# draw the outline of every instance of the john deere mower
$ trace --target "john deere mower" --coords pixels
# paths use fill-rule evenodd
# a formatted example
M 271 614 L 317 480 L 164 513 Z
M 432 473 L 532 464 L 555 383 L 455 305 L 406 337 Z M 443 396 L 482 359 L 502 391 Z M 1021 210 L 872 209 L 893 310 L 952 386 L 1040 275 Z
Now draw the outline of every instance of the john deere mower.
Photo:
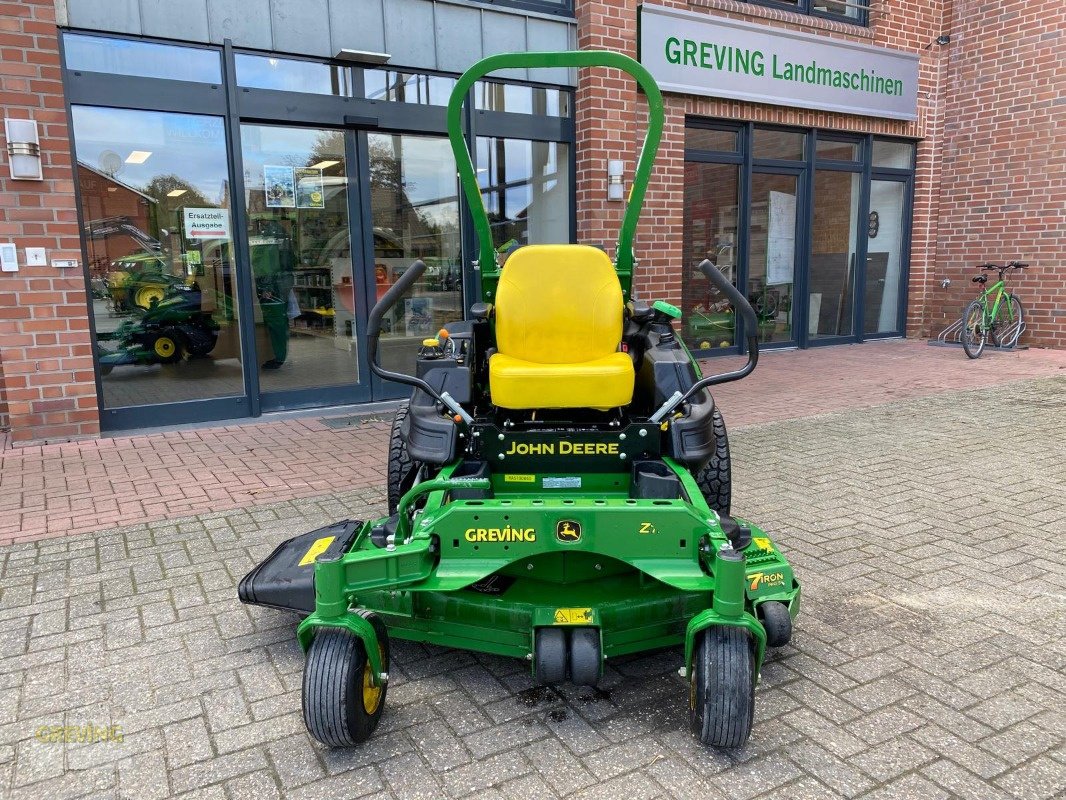
M 352 746 L 370 737 L 381 717 L 388 685 L 390 637 L 527 660 L 534 681 L 595 686 L 611 657 L 677 647 L 693 732 L 705 744 L 729 749 L 745 745 L 752 727 L 755 686 L 766 649 L 788 643 L 801 593 L 790 566 L 763 530 L 731 513 L 729 449 L 724 421 L 708 389 L 749 375 L 758 363 L 757 318 L 747 300 L 707 261 L 700 269 L 735 306 L 748 333 L 746 366 L 705 378 L 673 327 L 681 312 L 669 304 L 631 299 L 634 235 L 664 121 L 660 90 L 644 67 L 620 53 L 586 52 L 499 54 L 477 63 L 458 80 L 447 109 L 450 139 L 479 240 L 481 298 L 466 321 L 452 323 L 421 347 L 414 376 L 384 370 L 376 359 L 381 320 L 424 273 L 418 261 L 384 294 L 368 318 L 368 347 L 375 374 L 413 388 L 392 426 L 388 470 L 388 516 L 368 521 L 343 521 L 284 542 L 240 582 L 240 600 L 302 614 L 296 635 L 306 654 L 302 701 L 304 721 L 314 737 L 328 746 Z M 475 171 L 461 132 L 462 104 L 474 82 L 499 68 L 615 67 L 635 77 L 648 99 L 649 124 L 613 261 L 599 248 L 572 244 L 518 247 L 499 268 Z

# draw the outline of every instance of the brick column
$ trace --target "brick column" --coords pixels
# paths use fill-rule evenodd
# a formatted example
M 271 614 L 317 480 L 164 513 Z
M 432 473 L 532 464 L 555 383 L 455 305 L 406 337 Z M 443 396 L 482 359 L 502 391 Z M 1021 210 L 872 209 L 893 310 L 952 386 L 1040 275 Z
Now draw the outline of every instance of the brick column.
M 6 155 L 0 168 L 0 241 L 16 243 L 20 265 L 18 273 L 0 273 L 0 425 L 10 425 L 13 443 L 64 439 L 98 433 L 99 421 L 88 318 L 85 282 L 82 269 L 55 270 L 49 263 L 55 258 L 82 260 L 77 219 L 70 141 L 64 103 L 53 0 L 25 0 L 0 5 L 0 101 L 5 116 L 37 121 L 43 164 L 44 181 L 11 180 Z M 46 247 L 49 266 L 28 267 L 25 263 L 26 247 Z
M 577 135 L 577 201 L 578 242 L 605 246 L 612 257 L 625 208 L 624 202 L 607 200 L 607 161 L 618 158 L 625 163 L 624 184 L 628 193 L 647 122 L 647 105 L 631 77 L 613 69 L 592 69 L 580 71 L 575 103 Z M 680 297 L 683 177 L 683 101 L 667 97 L 667 124 L 635 238 L 637 265 L 633 291 L 646 300 L 665 299 L 678 303 Z M 637 0 L 583 0 L 577 4 L 579 49 L 607 49 L 637 58 Z

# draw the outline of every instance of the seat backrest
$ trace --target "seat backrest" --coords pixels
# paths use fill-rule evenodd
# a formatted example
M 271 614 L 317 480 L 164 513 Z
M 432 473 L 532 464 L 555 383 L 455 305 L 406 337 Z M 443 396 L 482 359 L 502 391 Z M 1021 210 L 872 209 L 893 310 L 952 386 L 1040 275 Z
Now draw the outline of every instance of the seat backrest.
M 546 364 L 580 363 L 604 357 L 617 350 L 623 329 L 623 295 L 617 274 L 608 256 L 597 248 L 581 245 L 528 245 L 513 252 L 505 263 L 497 289 L 494 307 L 497 348 L 500 353 L 527 361 Z

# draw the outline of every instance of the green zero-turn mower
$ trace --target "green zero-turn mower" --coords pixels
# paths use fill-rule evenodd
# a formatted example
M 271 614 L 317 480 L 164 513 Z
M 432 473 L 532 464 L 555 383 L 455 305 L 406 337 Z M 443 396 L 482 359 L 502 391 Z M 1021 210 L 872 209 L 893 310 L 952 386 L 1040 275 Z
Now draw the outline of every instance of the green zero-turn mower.
M 680 312 L 668 303 L 632 301 L 633 237 L 663 125 L 662 95 L 648 72 L 636 61 L 614 52 L 496 54 L 477 63 L 458 80 L 447 107 L 450 139 L 479 239 L 481 297 L 468 320 L 449 324 L 437 339 L 422 343 L 415 377 L 387 371 L 375 362 L 381 320 L 425 270 L 417 261 L 384 295 L 368 317 L 368 347 L 375 374 L 413 387 L 411 399 L 395 414 L 387 468 L 389 516 L 371 521 L 343 521 L 285 542 L 240 582 L 240 600 L 303 614 L 296 636 L 306 652 L 303 717 L 313 737 L 330 746 L 352 746 L 368 738 L 381 718 L 388 683 L 390 637 L 525 659 L 537 683 L 596 685 L 609 657 L 683 646 L 680 674 L 688 680 L 691 729 L 706 744 L 729 749 L 744 745 L 751 732 L 755 686 L 766 648 L 788 643 L 801 594 L 791 568 L 763 530 L 731 514 L 729 452 L 725 426 L 708 388 L 747 376 L 757 365 L 757 319 L 748 301 L 707 261 L 700 268 L 736 307 L 750 333 L 745 367 L 705 378 L 672 327 Z M 570 244 L 521 246 L 499 268 L 477 179 L 462 133 L 462 105 L 475 81 L 499 68 L 615 67 L 635 77 L 648 99 L 649 124 L 613 262 L 598 248 Z

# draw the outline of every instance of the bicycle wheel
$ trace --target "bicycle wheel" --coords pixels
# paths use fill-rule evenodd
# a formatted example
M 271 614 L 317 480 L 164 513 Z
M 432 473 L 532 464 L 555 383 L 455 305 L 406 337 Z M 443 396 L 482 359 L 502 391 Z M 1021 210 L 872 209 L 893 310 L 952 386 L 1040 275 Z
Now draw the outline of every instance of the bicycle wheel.
M 974 300 L 967 307 L 962 317 L 961 342 L 966 355 L 972 359 L 978 358 L 983 350 L 986 339 L 986 330 L 984 322 L 984 308 L 980 300 Z
M 992 330 L 993 342 L 1000 347 L 1012 347 L 1016 345 L 1022 331 L 1024 310 L 1020 300 L 1014 295 L 1009 295 L 1009 301 L 1002 303 L 998 311 L 995 325 Z

